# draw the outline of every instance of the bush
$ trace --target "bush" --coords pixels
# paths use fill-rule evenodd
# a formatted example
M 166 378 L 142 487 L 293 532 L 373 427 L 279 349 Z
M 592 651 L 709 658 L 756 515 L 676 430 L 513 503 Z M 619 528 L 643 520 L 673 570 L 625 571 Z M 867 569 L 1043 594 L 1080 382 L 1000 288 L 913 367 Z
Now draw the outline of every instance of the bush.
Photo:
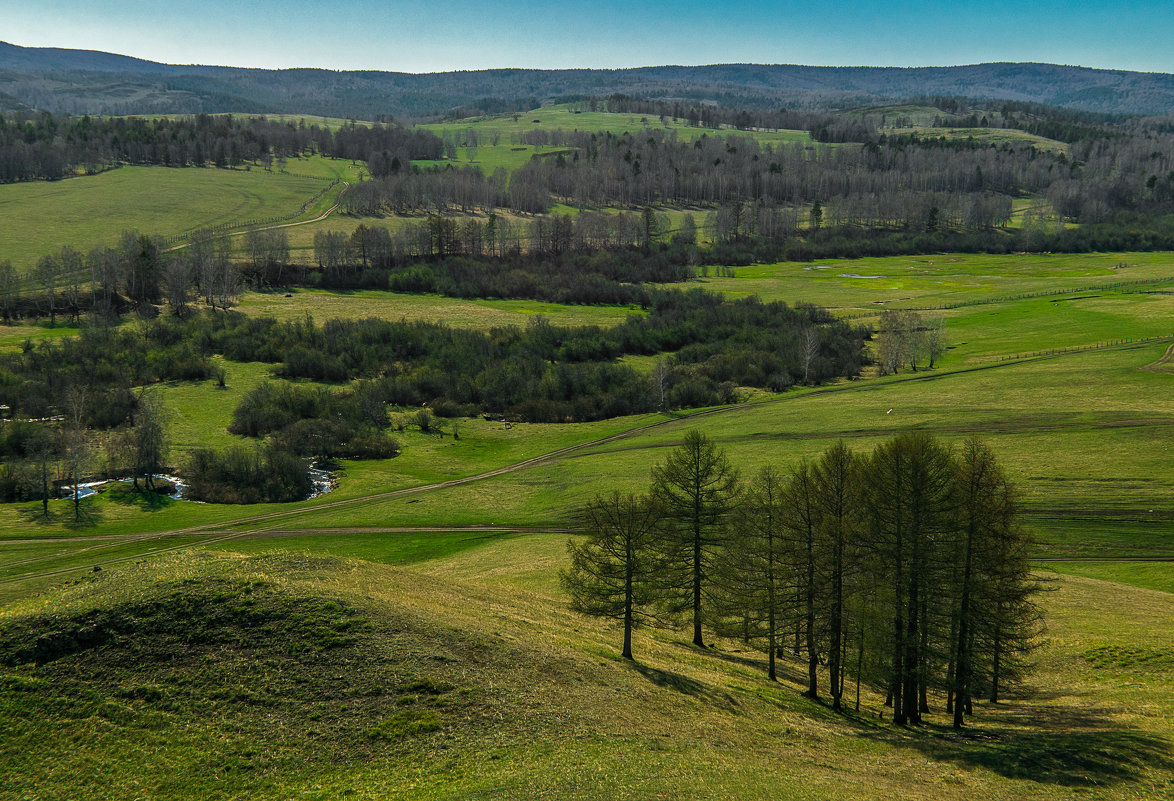
M 189 499 L 217 503 L 235 503 L 242 504 L 296 501 L 308 497 L 312 490 L 308 469 L 308 461 L 293 454 L 270 446 L 265 446 L 251 451 L 237 447 L 220 453 L 207 449 L 198 449 L 192 453 L 183 471 L 188 483 L 187 495 Z

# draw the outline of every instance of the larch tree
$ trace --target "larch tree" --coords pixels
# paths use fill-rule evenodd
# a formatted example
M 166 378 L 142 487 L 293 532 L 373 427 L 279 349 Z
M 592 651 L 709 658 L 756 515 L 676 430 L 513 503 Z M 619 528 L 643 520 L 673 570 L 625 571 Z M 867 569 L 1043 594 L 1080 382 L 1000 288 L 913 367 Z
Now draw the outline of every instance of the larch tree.
M 663 464 L 652 468 L 652 494 L 661 508 L 664 518 L 662 544 L 668 566 L 665 589 L 668 608 L 678 613 L 692 612 L 693 644 L 705 648 L 702 632 L 703 605 L 711 590 L 709 583 L 715 563 L 728 538 L 728 521 L 739 491 L 738 473 L 718 446 L 698 430 L 691 430 L 686 435 L 683 444 L 668 455 Z
M 859 529 L 858 494 L 859 458 L 841 441 L 827 450 L 813 468 L 816 498 L 819 509 L 819 558 L 828 643 L 827 661 L 833 709 L 840 710 L 844 681 L 844 668 L 848 625 L 847 614 L 849 597 L 854 589 L 859 573 Z
M 867 510 L 868 541 L 875 554 L 873 568 L 882 572 L 892 593 L 886 598 L 892 618 L 892 658 L 889 683 L 893 706 L 893 721 L 899 724 L 919 723 L 925 706 L 931 634 L 930 604 L 937 584 L 940 565 L 940 547 L 952 528 L 954 511 L 953 466 L 949 450 L 927 434 L 916 432 L 897 437 L 877 447 L 867 463 L 862 484 L 865 495 L 862 506 Z
M 774 468 L 767 466 L 758 472 L 748 484 L 734 513 L 731 537 L 719 563 L 720 605 L 730 623 L 730 633 L 740 635 L 747 641 L 759 643 L 768 655 L 768 676 L 772 681 L 777 679 L 776 657 L 794 606 L 788 545 L 783 528 L 785 481 Z
M 818 697 L 818 668 L 820 663 L 819 628 L 816 611 L 817 599 L 821 594 L 821 588 L 817 583 L 817 539 L 821 524 L 821 510 L 818 504 L 815 475 L 810 465 L 804 462 L 794 469 L 786 486 L 784 498 L 784 527 L 790 546 L 797 611 L 796 622 L 796 651 L 803 650 L 807 664 L 807 689 L 804 694 L 812 699 Z
M 579 513 L 587 535 L 583 541 L 569 540 L 570 568 L 560 572 L 560 582 L 571 598 L 571 607 L 581 613 L 617 620 L 624 627 L 622 657 L 633 660 L 631 641 L 633 628 L 656 618 L 653 610 L 655 591 L 652 579 L 657 570 L 657 553 L 652 545 L 661 512 L 650 496 L 623 495 L 617 491 L 608 496 L 597 496 Z

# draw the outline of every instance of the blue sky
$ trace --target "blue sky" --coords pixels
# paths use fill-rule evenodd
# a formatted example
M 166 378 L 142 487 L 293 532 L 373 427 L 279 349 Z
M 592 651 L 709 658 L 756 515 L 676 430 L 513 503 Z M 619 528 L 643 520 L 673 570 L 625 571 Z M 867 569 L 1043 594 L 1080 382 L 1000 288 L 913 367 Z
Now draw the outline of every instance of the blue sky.
M 734 62 L 898 66 L 954 65 L 993 61 L 1034 61 L 1142 71 L 1174 72 L 1174 2 L 1069 2 L 1021 0 L 958 4 L 945 2 L 752 2 L 605 0 L 575 3 L 516 0 L 507 4 L 455 0 L 340 0 L 330 3 L 301 0 L 208 0 L 176 3 L 157 0 L 0 0 L 0 40 L 22 45 L 104 50 L 158 61 L 275 68 L 296 66 L 421 72 L 499 67 L 594 68 Z

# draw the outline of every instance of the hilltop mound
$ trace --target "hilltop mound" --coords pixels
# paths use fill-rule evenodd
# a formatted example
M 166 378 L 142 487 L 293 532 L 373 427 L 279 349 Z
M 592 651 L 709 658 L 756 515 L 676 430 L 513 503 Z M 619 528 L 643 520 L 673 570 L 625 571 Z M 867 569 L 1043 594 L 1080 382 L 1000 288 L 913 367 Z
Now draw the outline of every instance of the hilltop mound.
M 38 601 L 36 610 L 0 620 L 0 743 L 0 774 L 7 792 L 34 794 L 50 782 L 61 792 L 111 798 L 147 793 L 150 797 L 259 793 L 325 773 L 379 762 L 394 773 L 431 762 L 452 742 L 495 734 L 520 687 L 499 686 L 519 659 L 512 648 L 436 622 L 418 610 L 393 609 L 345 584 L 362 570 L 340 560 L 281 555 L 248 559 L 202 558 L 193 563 L 104 572 Z M 387 586 L 405 577 L 386 568 L 366 577 Z M 101 766 L 100 771 L 60 771 L 58 765 L 78 764 Z M 45 742 L 46 723 L 62 734 Z
M 713 649 L 696 649 L 670 631 L 639 635 L 639 664 L 619 659 L 615 631 L 569 612 L 547 582 L 561 560 L 563 538 L 534 536 L 501 540 L 414 568 L 279 553 L 258 557 L 196 553 L 92 574 L 85 579 L 0 609 L 0 798 L 125 799 L 556 798 L 1055 798 L 1059 788 L 1075 786 L 1161 792 L 1174 767 L 1165 738 L 1105 719 L 1100 710 L 1072 704 L 1088 686 L 1062 687 L 1059 697 L 1042 703 L 1015 702 L 982 712 L 974 734 L 962 737 L 933 724 L 911 732 L 877 721 L 883 698 L 866 694 L 863 714 L 841 716 L 800 695 L 801 664 L 783 661 L 784 682 L 767 682 L 760 655 L 728 641 Z M 1089 671 L 1119 672 L 1099 649 L 1092 669 L 1079 646 L 1050 656 L 1065 683 Z M 1105 591 L 1095 582 L 1074 579 L 1063 584 L 1062 603 L 1084 610 Z M 1154 621 L 1168 621 L 1169 598 L 1150 592 Z M 1130 681 L 1162 682 L 1167 674 L 1128 667 Z M 1140 597 L 1113 585 L 1122 605 L 1136 608 Z M 1057 637 L 1071 639 L 1060 622 Z

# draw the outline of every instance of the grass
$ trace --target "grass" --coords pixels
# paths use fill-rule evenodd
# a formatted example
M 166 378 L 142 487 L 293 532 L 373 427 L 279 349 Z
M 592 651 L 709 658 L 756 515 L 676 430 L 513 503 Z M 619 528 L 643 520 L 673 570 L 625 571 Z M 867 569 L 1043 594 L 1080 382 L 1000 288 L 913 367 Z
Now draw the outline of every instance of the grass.
M 1080 354 L 1050 360 L 946 375 L 926 381 L 895 380 L 847 384 L 832 394 L 811 391 L 667 422 L 651 430 L 554 462 L 467 485 L 345 509 L 307 513 L 288 525 L 299 527 L 387 525 L 464 525 L 472 524 L 553 525 L 563 521 L 563 511 L 604 490 L 640 488 L 648 483 L 648 469 L 691 428 L 697 425 L 728 450 L 732 459 L 746 475 L 769 463 L 785 468 L 817 455 L 840 437 L 856 450 L 867 450 L 889 436 L 912 429 L 928 429 L 954 443 L 976 434 L 991 444 L 1020 488 L 1029 526 L 1040 536 L 1042 553 L 1122 555 L 1168 552 L 1165 524 L 1174 478 L 1165 448 L 1153 445 L 1174 438 L 1174 419 L 1168 409 L 1168 377 L 1138 370 L 1164 348 L 1160 346 Z M 1129 522 L 1137 510 L 1161 509 L 1151 521 Z
M 941 138 L 953 141 L 972 141 L 981 145 L 991 145 L 996 146 L 1004 144 L 1020 145 L 1027 144 L 1045 152 L 1068 153 L 1068 145 L 1062 142 L 1015 129 L 999 128 L 965 128 L 935 127 L 931 125 L 924 125 L 910 128 L 887 128 L 884 133 L 895 136 L 910 135 L 925 139 L 934 139 Z
M 773 147 L 796 144 L 816 146 L 807 131 L 791 130 L 765 131 L 741 131 L 733 129 L 712 129 L 693 127 L 682 120 L 662 120 L 659 116 L 591 111 L 576 111 L 573 104 L 557 104 L 522 113 L 493 115 L 419 126 L 441 136 L 452 134 L 461 137 L 471 131 L 478 136 L 478 144 L 474 152 L 459 146 L 452 159 L 412 162 L 424 168 L 431 166 L 476 166 L 489 176 L 499 167 L 510 173 L 527 163 L 533 156 L 552 156 L 566 150 L 562 145 L 536 146 L 522 143 L 521 136 L 533 130 L 625 134 L 638 134 L 648 131 L 669 131 L 682 141 L 690 142 L 702 136 L 746 136 Z M 822 147 L 838 147 L 844 145 L 818 145 Z M 492 143 L 496 134 L 497 144 Z
M 709 289 L 736 296 L 756 294 L 763 299 L 811 302 L 850 314 L 878 313 L 888 307 L 934 307 L 986 301 L 1057 290 L 1077 290 L 1109 284 L 1174 278 L 1174 260 L 1168 252 L 1142 253 L 1049 254 L 1039 255 L 947 254 L 792 262 L 736 267 L 734 278 L 704 278 L 701 283 Z
M 465 300 L 432 295 L 402 294 L 373 290 L 338 291 L 301 289 L 290 292 L 244 293 L 236 309 L 252 316 L 269 316 L 281 320 L 303 318 L 308 315 L 321 322 L 331 319 L 362 319 L 370 317 L 392 320 L 443 322 L 451 326 L 484 330 L 511 325 L 524 326 L 538 314 L 547 317 L 553 325 L 568 326 L 597 325 L 612 326 L 623 322 L 629 314 L 643 314 L 640 310 L 623 307 L 567 305 L 527 300 Z
M 397 567 L 294 551 L 248 556 L 202 553 L 99 573 L 69 586 L 0 607 L 0 779 L 6 795 L 43 797 L 266 798 L 799 798 L 1028 799 L 1161 797 L 1171 786 L 1172 667 L 1158 645 L 1174 637 L 1174 595 L 1064 576 L 1046 597 L 1050 639 L 1040 655 L 1039 682 L 996 707 L 979 702 L 970 738 L 952 737 L 934 699 L 930 726 L 906 732 L 877 720 L 883 699 L 866 691 L 862 713 L 837 716 L 801 695 L 802 666 L 783 659 L 781 684 L 766 681 L 762 655 L 722 640 L 709 653 L 690 648 L 672 630 L 639 632 L 634 643 L 638 664 L 617 658 L 618 634 L 612 627 L 568 613 L 552 575 L 565 557 L 563 535 L 491 538 L 474 547 L 430 549 L 428 559 Z
M 1174 594 L 1174 567 L 1168 562 L 1137 562 L 1121 561 L 1107 562 L 1049 562 L 1045 565 L 1056 573 L 1066 575 L 1081 576 L 1107 582 Z
M 320 193 L 331 179 L 352 175 L 351 163 L 315 157 L 291 160 L 285 174 L 259 169 L 213 169 L 128 166 L 94 175 L 52 182 L 31 182 L 0 186 L 0 215 L 6 221 L 0 239 L 0 251 L 19 269 L 29 269 L 41 256 L 67 245 L 85 252 L 100 244 L 113 245 L 122 230 L 137 230 L 154 235 L 176 235 L 211 226 L 296 214 L 303 203 Z M 311 216 L 326 209 L 331 201 L 325 198 L 306 213 Z
M 881 308 L 946 305 L 950 351 L 936 370 L 806 389 L 685 416 L 652 415 L 580 425 L 505 425 L 481 419 L 461 420 L 460 438 L 399 431 L 403 454 L 392 460 L 346 463 L 336 491 L 307 503 L 242 507 L 187 503 L 114 489 L 84 503 L 80 525 L 67 502 L 0 507 L 0 798 L 578 798 L 1111 799 L 1168 797 L 1174 790 L 1174 580 L 1168 563 L 1140 559 L 1174 556 L 1171 373 L 1141 370 L 1164 355 L 1167 342 L 1009 362 L 1001 357 L 1172 333 L 1169 283 L 1149 284 L 1134 293 L 1097 285 L 1174 278 L 1170 254 L 945 255 L 737 267 L 736 277 L 701 282 L 725 293 L 821 303 L 847 315 L 875 315 Z M 882 699 L 866 692 L 863 713 L 840 718 L 800 695 L 801 666 L 784 661 L 781 685 L 765 682 L 761 655 L 731 641 L 700 653 L 669 629 L 638 633 L 636 667 L 618 659 L 615 630 L 568 612 L 556 576 L 565 561 L 565 513 L 598 491 L 647 487 L 650 468 L 694 426 L 718 441 L 745 475 L 768 463 L 787 469 L 842 438 L 859 452 L 910 428 L 931 430 L 953 444 L 973 434 L 987 440 L 1020 488 L 1023 516 L 1053 590 L 1044 596 L 1049 631 L 1032 684 L 997 707 L 979 704 L 975 735 L 958 739 L 936 710 L 923 730 L 897 731 L 878 720 Z M 254 314 L 438 319 L 483 328 L 548 315 L 556 323 L 613 321 L 628 310 L 507 301 L 465 302 L 426 296 L 302 291 L 244 296 L 241 309 Z M 208 382 L 163 385 L 175 458 L 197 446 L 242 443 L 224 430 L 241 395 L 269 377 L 269 365 L 228 363 L 226 391 Z M 482 480 L 392 496 L 386 493 L 471 476 L 626 431 L 626 436 Z M 24 338 L 69 331 L 20 326 L 0 331 L 0 348 L 17 350 Z M 617 123 L 544 108 L 541 125 Z M 647 370 L 649 356 L 627 360 Z
M 487 147 L 493 147 L 490 138 L 495 131 L 500 137 L 497 147 L 518 146 L 516 140 L 521 134 L 538 129 L 621 134 L 626 133 L 635 134 L 647 130 L 661 130 L 674 131 L 681 140 L 690 141 L 702 135 L 738 135 L 751 136 L 765 144 L 812 142 L 808 131 L 739 131 L 732 129 L 710 129 L 693 127 L 682 121 L 667 120 L 663 123 L 659 116 L 595 111 L 575 111 L 573 104 L 557 104 L 517 114 L 501 114 L 419 126 L 441 135 L 447 132 L 475 131 L 479 137 L 478 154 Z

